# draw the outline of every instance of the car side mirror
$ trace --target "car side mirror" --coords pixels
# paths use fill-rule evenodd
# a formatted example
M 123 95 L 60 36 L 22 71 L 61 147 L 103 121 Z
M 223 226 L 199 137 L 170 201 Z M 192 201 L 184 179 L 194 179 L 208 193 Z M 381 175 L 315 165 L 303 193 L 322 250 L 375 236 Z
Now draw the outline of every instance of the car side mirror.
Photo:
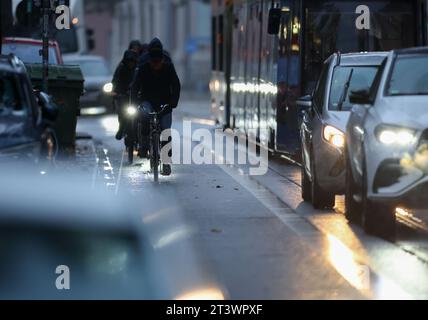
M 298 99 L 296 102 L 297 105 L 299 110 L 299 114 L 303 117 L 304 113 L 309 112 L 312 108 L 312 99 L 313 99 L 312 95 L 307 95 Z
M 42 103 L 40 95 L 41 91 L 37 89 L 33 89 L 33 91 L 34 97 L 36 101 L 38 106 L 41 107 L 42 107 Z
M 271 35 L 276 35 L 278 34 L 280 30 L 281 18 L 281 14 L 282 12 L 280 8 L 271 8 L 269 12 L 268 25 L 268 34 Z
M 311 109 L 312 105 L 312 97 L 311 95 L 307 95 L 298 99 L 296 103 L 298 107 L 302 110 L 307 110 Z
M 41 108 L 42 114 L 42 118 L 46 121 L 51 122 L 55 122 L 57 118 L 59 113 L 59 109 L 58 105 L 54 103 L 51 97 L 47 94 L 43 92 L 39 92 L 39 104 Z
M 352 91 L 351 92 L 349 96 L 349 100 L 351 104 L 358 104 L 363 105 L 372 104 L 371 96 L 369 88 L 365 88 L 363 89 Z

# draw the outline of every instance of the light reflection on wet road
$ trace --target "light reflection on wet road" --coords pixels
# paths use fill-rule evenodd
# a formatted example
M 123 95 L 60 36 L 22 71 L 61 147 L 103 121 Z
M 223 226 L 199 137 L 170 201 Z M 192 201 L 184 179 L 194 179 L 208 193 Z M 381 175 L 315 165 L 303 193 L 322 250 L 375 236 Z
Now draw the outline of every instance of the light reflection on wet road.
M 360 228 L 348 224 L 341 213 L 343 209 L 343 198 L 339 198 L 336 211 L 318 212 L 300 200 L 300 169 L 280 160 L 270 161 L 271 170 L 264 176 L 251 178 L 241 174 L 243 168 L 223 166 L 174 166 L 174 174 L 169 178 L 162 177 L 157 191 L 165 194 L 166 207 L 142 218 L 147 221 L 171 214 L 178 206 L 189 229 L 172 230 L 165 238 L 159 240 L 158 245 L 163 245 L 175 237 L 190 237 L 201 257 L 228 291 L 231 298 L 242 299 L 347 299 L 428 298 L 428 266 L 427 262 L 428 242 L 426 235 L 400 226 L 398 243 L 394 244 L 364 235 Z M 106 187 L 114 192 L 129 192 L 138 198 L 154 186 L 149 172 L 147 161 L 138 160 L 136 164 L 128 166 L 123 162 L 123 145 L 113 139 L 118 125 L 115 116 L 105 116 L 98 118 L 81 118 L 78 130 L 90 133 L 94 138 L 98 160 L 98 169 L 94 181 L 94 187 Z M 193 129 L 210 127 L 211 121 L 201 119 L 193 122 Z M 178 113 L 173 126 L 180 129 L 182 119 Z M 174 201 L 168 205 L 169 195 Z

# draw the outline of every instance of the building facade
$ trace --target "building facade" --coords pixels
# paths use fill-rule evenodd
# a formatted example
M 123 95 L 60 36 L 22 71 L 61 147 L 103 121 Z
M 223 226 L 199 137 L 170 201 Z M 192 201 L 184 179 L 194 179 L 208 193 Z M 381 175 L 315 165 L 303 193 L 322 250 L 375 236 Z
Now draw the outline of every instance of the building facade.
M 131 40 L 137 39 L 143 42 L 148 42 L 155 37 L 161 39 L 165 48 L 170 54 L 175 64 L 184 89 L 200 91 L 208 90 L 210 74 L 210 6 L 207 2 L 196 0 L 123 0 L 115 5 L 112 22 L 111 61 L 113 65 L 117 64 Z

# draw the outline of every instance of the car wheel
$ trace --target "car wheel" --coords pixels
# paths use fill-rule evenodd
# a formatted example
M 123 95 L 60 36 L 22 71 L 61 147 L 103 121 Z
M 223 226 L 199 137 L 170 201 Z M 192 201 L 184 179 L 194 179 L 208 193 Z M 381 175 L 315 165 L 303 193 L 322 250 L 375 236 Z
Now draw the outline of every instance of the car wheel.
M 361 204 L 356 201 L 354 197 L 357 193 L 357 187 L 354 179 L 350 162 L 349 158 L 347 156 L 346 161 L 346 181 L 345 186 L 346 184 L 345 197 L 345 216 L 350 223 L 361 223 Z
M 335 205 L 335 195 L 328 192 L 326 192 L 319 186 L 317 181 L 315 167 L 314 162 L 312 157 L 311 164 L 312 179 L 311 188 L 311 200 L 313 205 L 315 209 L 330 209 L 334 207 Z
M 376 203 L 367 198 L 367 188 L 368 188 L 366 167 L 364 165 L 363 172 L 363 182 L 362 205 L 362 225 L 365 232 L 385 239 L 394 241 L 396 234 L 396 226 L 395 207 L 393 206 L 380 203 Z
M 306 172 L 306 170 L 304 157 L 302 154 L 302 160 L 303 158 L 301 169 L 302 190 L 302 197 L 304 201 L 311 202 L 312 197 L 311 182 Z

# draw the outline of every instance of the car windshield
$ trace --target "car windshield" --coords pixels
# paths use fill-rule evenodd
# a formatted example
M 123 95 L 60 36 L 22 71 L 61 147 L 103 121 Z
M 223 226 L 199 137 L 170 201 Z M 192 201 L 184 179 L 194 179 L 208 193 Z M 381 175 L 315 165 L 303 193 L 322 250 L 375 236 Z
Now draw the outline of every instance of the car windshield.
M 41 46 L 29 44 L 7 43 L 8 44 L 3 44 L 2 49 L 2 54 L 8 55 L 9 54 L 14 54 L 25 63 L 42 63 L 42 58 L 39 52 L 41 50 Z M 55 49 L 51 46 L 49 49 L 49 64 L 53 64 L 55 65 L 59 63 L 57 57 Z
M 396 59 L 393 68 L 387 87 L 387 95 L 395 96 L 410 95 L 428 95 L 428 55 L 414 55 L 410 56 L 401 56 Z
M 344 67 L 336 67 L 333 76 L 329 102 L 329 110 L 334 111 L 339 111 L 340 107 L 339 104 L 342 96 L 345 92 L 345 85 L 350 78 L 349 88 L 346 93 L 341 110 L 342 111 L 351 111 L 352 105 L 349 100 L 349 95 L 351 92 L 371 87 L 379 67 L 373 66 L 346 66 Z M 352 70 L 352 78 L 350 76 Z
M 85 78 L 88 77 L 107 77 L 111 75 L 111 73 L 108 67 L 104 61 L 102 60 L 81 60 L 79 61 L 69 61 L 68 64 L 77 65 L 79 65 Z

